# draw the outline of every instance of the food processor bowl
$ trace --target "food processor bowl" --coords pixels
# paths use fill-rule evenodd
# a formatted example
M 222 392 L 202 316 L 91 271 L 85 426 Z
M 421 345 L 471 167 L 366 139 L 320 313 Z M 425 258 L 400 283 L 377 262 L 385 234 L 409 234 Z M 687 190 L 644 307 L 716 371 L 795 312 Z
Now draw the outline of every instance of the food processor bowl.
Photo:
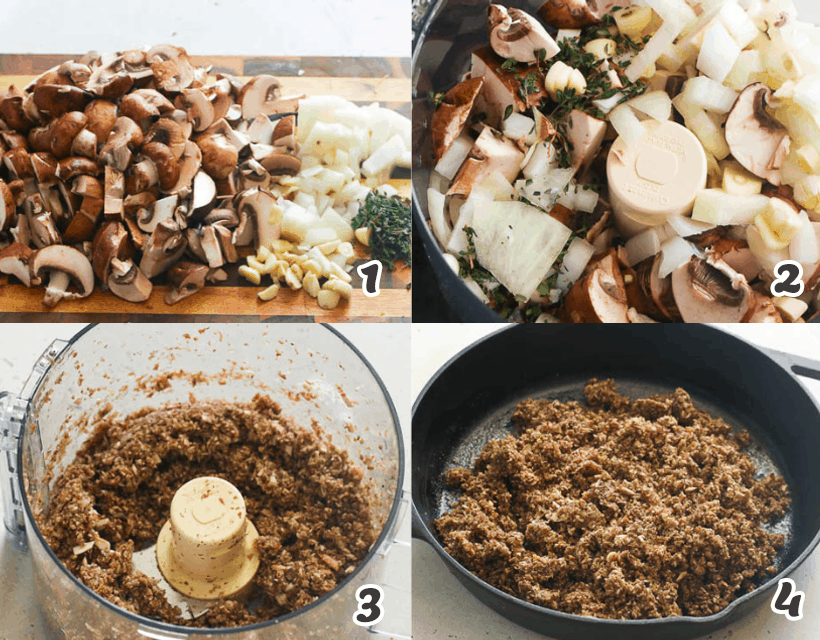
M 406 501 L 402 495 L 404 460 L 400 425 L 393 403 L 379 376 L 358 350 L 332 328 L 322 325 L 260 325 L 109 324 L 89 326 L 69 341 L 55 341 L 40 358 L 20 395 L 0 394 L 0 448 L 5 450 L 3 487 L 6 525 L 18 550 L 30 552 L 39 602 L 48 631 L 47 640 L 177 640 L 181 638 L 269 640 L 352 637 L 369 632 L 353 623 L 357 588 L 365 584 L 381 584 L 388 554 L 402 544 L 395 541 L 396 526 Z M 74 577 L 50 549 L 33 517 L 46 507 L 56 480 L 92 432 L 98 415 L 124 417 L 140 409 L 193 400 L 249 401 L 258 393 L 270 396 L 301 426 L 310 426 L 313 420 L 363 469 L 374 490 L 373 517 L 381 534 L 361 564 L 331 591 L 305 607 L 275 619 L 249 626 L 217 629 L 191 628 L 163 623 L 131 613 L 100 597 Z

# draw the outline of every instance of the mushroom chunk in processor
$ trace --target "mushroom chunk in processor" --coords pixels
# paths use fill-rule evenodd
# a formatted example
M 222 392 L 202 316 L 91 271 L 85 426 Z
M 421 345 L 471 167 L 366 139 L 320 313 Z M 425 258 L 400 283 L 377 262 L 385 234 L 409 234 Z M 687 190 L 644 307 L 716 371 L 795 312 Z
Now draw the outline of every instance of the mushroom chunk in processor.
M 799 20 L 789 0 L 750 4 L 722 3 L 703 11 L 682 0 L 645 3 L 548 0 L 533 13 L 495 3 L 488 6 L 486 44 L 470 52 L 470 66 L 454 86 L 434 87 L 430 132 L 433 169 L 426 187 L 428 225 L 447 262 L 475 295 L 505 320 L 520 322 L 807 322 L 820 315 L 820 126 L 820 107 L 814 97 L 820 93 L 820 76 L 813 72 L 820 52 L 820 27 Z M 777 265 L 787 259 L 802 265 L 804 287 L 798 298 L 773 295 Z M 506 221 L 503 235 L 488 221 Z M 533 225 L 539 218 L 553 221 L 548 225 Z

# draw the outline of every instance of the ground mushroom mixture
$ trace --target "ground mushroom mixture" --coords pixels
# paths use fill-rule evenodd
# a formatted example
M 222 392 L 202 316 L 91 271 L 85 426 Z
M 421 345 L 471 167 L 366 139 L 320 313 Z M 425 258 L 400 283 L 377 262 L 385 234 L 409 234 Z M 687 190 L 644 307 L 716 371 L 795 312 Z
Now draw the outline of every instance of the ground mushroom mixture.
M 361 470 L 317 429 L 301 428 L 270 399 L 257 395 L 251 403 L 199 402 L 143 410 L 122 420 L 104 419 L 56 483 L 47 510 L 36 519 L 49 544 L 72 573 L 101 596 L 130 611 L 169 623 L 205 627 L 230 627 L 260 622 L 302 608 L 332 589 L 359 564 L 378 536 L 371 511 L 372 496 Z M 216 604 L 207 614 L 192 621 L 183 619 L 179 609 L 171 606 L 156 581 L 132 568 L 133 551 L 155 543 L 177 488 L 199 476 L 218 476 L 234 484 L 245 498 L 248 516 L 260 533 L 261 562 L 248 601 L 226 599 Z
M 748 432 L 734 433 L 724 421 L 697 409 L 684 389 L 633 401 L 618 394 L 614 381 L 590 380 L 585 389 L 587 405 L 528 399 L 519 404 L 512 419 L 522 433 L 487 443 L 472 469 L 457 468 L 447 471 L 447 485 L 464 491 L 455 505 L 435 522 L 446 551 L 484 581 L 529 602 L 570 613 L 612 619 L 637 619 L 685 615 L 702 616 L 716 613 L 775 571 L 776 550 L 785 544 L 784 535 L 768 531 L 762 526 L 784 516 L 791 500 L 785 479 L 774 474 L 756 478 L 755 463 L 742 449 L 751 442 Z

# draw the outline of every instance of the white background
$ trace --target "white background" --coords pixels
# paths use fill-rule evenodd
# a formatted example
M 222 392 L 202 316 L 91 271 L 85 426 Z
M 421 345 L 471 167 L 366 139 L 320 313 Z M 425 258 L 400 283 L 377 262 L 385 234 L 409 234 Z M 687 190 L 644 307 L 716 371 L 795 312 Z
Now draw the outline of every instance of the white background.
M 382 378 L 394 402 L 402 424 L 406 453 L 409 460 L 410 440 L 410 398 L 407 385 L 410 356 L 410 327 L 406 324 L 355 324 L 351 325 L 333 325 L 362 352 Z M 37 597 L 33 591 L 30 558 L 15 551 L 7 540 L 5 527 L 0 521 L 0 584 L 2 588 L 2 600 L 0 604 L 0 640 L 43 640 L 44 636 L 37 607 Z M 81 324 L 20 324 L 14 335 L 0 339 L 0 390 L 19 392 L 35 362 L 54 338 L 69 339 L 85 325 Z M 387 589 L 385 596 L 385 617 L 378 627 L 402 636 L 410 636 L 410 596 Z M 388 565 L 388 582 L 409 588 L 410 556 L 400 547 L 395 547 Z M 398 540 L 410 544 L 409 508 L 400 524 Z M 362 630 L 356 638 L 376 638 Z M 405 476 L 405 490 L 409 490 L 410 482 L 408 472 Z M 123 331 L 128 331 L 128 325 L 122 325 Z
M 371 56 L 394 57 L 409 56 L 411 43 L 410 0 L 138 0 L 132 1 L 102 0 L 3 0 L 0 4 L 0 50 L 4 53 L 84 53 L 91 49 L 106 52 L 164 43 L 182 45 L 190 54 L 281 56 Z
M 441 559 L 425 542 L 413 540 L 413 635 L 420 640 L 495 640 L 512 638 L 516 640 L 544 640 L 544 636 L 524 630 L 479 602 L 452 576 Z M 792 576 L 798 589 L 806 593 L 803 620 L 789 623 L 784 616 L 774 614 L 767 603 L 745 619 L 709 636 L 713 640 L 817 640 L 820 636 L 820 583 L 818 576 L 820 552 L 819 547 Z M 412 395 L 414 400 L 429 378 L 453 355 L 479 338 L 498 329 L 498 325 L 474 325 L 415 324 L 412 333 Z M 757 345 L 814 359 L 820 363 L 820 330 L 814 325 L 748 325 L 725 325 L 721 327 Z M 802 380 L 815 396 L 820 402 L 820 381 Z

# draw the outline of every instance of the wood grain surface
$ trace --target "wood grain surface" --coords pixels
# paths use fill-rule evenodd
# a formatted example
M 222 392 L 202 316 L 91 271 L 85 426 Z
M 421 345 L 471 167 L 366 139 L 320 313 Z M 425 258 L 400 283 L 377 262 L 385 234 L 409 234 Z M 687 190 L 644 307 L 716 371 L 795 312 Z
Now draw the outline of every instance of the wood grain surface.
M 89 298 L 61 303 L 50 311 L 42 303 L 44 289 L 40 287 L 28 289 L 13 277 L 0 274 L 0 322 L 260 322 L 409 322 L 411 314 L 411 268 L 399 262 L 396 271 L 383 271 L 380 296 L 369 298 L 362 293 L 360 277 L 352 271 L 354 293 L 350 301 L 331 311 L 322 310 L 303 290 L 293 291 L 283 288 L 275 300 L 263 302 L 256 296 L 261 286 L 251 285 L 236 274 L 237 265 L 226 265 L 229 278 L 226 282 L 208 286 L 196 294 L 172 306 L 166 305 L 163 299 L 168 287 L 162 275 L 154 279 L 155 286 L 151 298 L 144 303 L 130 303 L 97 289 Z M 281 80 L 283 93 L 335 94 L 360 104 L 376 101 L 409 117 L 411 88 L 409 60 L 396 58 L 249 58 L 238 56 L 191 57 L 195 65 L 212 66 L 212 71 L 231 73 L 244 78 L 264 73 L 275 75 Z M 0 90 L 13 85 L 22 88 L 43 71 L 79 55 L 45 55 L 1 54 L 0 59 Z M 410 197 L 410 172 L 398 170 L 391 182 L 404 197 Z M 368 258 L 363 248 L 357 245 L 358 264 Z

